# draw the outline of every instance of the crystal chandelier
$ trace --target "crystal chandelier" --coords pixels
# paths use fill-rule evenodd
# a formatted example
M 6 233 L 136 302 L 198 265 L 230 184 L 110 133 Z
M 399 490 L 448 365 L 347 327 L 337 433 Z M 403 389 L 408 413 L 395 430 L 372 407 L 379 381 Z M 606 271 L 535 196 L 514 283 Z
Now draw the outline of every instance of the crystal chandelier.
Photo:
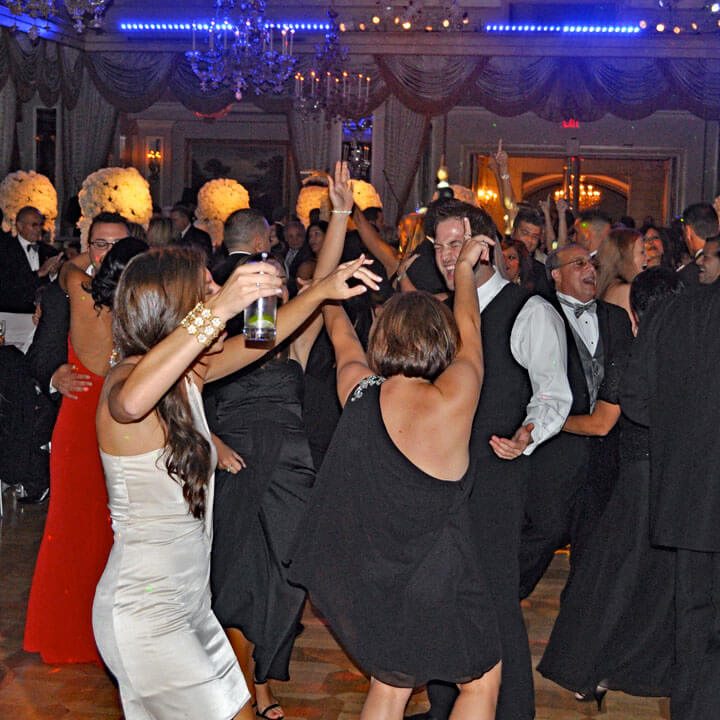
M 100 29 L 103 24 L 103 15 L 110 0 L 65 0 L 64 5 L 73 22 L 74 28 L 81 34 L 86 28 Z M 56 0 L 10 0 L 6 5 L 13 15 L 28 15 L 33 21 L 28 34 L 32 41 L 36 41 L 39 36 L 39 29 L 36 21 L 40 20 L 47 22 L 57 14 Z
M 580 178 L 578 197 L 578 208 L 581 210 L 587 210 L 596 206 L 600 203 L 602 196 L 601 191 L 593 185 L 585 183 L 585 177 Z M 565 191 L 561 189 L 554 192 L 555 201 L 566 197 Z M 568 202 L 572 203 L 572 184 L 569 185 L 567 196 Z
M 256 95 L 282 92 L 296 62 L 293 52 L 294 29 L 269 23 L 265 19 L 266 0 L 215 0 L 215 19 L 208 25 L 193 24 L 193 49 L 185 53 L 193 71 L 200 81 L 202 90 L 215 89 L 222 85 L 232 87 L 238 101 L 246 90 L 251 89 Z M 196 36 L 197 30 L 207 30 L 206 50 L 198 50 Z M 237 15 L 233 21 L 230 16 L 231 11 L 237 8 Z
M 331 27 L 326 31 L 323 46 L 317 46 L 312 68 L 295 74 L 293 97 L 295 109 L 306 116 L 314 116 L 324 114 L 328 122 L 335 120 L 359 120 L 369 115 L 372 103 L 370 92 L 371 86 L 371 77 L 362 73 L 352 73 L 345 67 L 349 52 L 340 43 L 336 12 L 332 9 L 327 12 Z

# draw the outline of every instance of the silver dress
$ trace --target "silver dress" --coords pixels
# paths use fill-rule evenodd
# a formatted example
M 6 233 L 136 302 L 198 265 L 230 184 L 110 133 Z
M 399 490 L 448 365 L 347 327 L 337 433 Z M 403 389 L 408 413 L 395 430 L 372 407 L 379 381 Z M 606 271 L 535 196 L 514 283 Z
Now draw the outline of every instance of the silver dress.
M 209 582 L 213 495 L 213 477 L 208 485 L 205 522 L 190 515 L 181 486 L 170 478 L 166 470 L 162 449 L 132 456 L 112 456 L 101 451 L 114 533 L 114 545 L 96 591 L 93 608 L 93 630 L 102 658 L 117 679 L 126 720 L 146 720 L 150 718 L 221 720 L 233 718 L 250 697 L 243 676 L 230 645 L 211 608 Z M 196 430 L 210 440 L 197 386 L 188 381 L 187 392 Z

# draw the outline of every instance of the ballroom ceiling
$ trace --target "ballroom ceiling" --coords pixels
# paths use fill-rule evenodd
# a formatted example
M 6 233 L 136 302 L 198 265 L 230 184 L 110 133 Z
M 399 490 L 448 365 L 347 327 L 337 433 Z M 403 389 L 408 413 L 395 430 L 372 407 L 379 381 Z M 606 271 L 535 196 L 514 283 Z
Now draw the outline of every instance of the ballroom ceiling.
M 662 0 L 664 7 L 656 0 L 598 3 L 593 0 L 516 2 L 504 0 L 456 0 L 459 16 L 467 13 L 467 22 L 460 31 L 442 31 L 439 24 L 453 0 L 334 0 L 332 5 L 348 31 L 342 35 L 344 43 L 355 55 L 397 54 L 453 55 L 608 56 L 720 58 L 720 12 L 713 14 L 704 0 Z M 88 31 L 79 36 L 63 17 L 41 28 L 41 36 L 91 51 L 120 50 L 166 51 L 187 49 L 191 33 L 180 31 L 128 31 L 121 28 L 123 23 L 143 25 L 201 22 L 213 18 L 214 0 L 113 0 L 105 14 L 104 30 L 100 32 Z M 636 27 L 642 21 L 648 25 L 641 32 L 628 35 L 594 34 L 501 33 L 488 31 L 488 27 L 517 24 L 519 28 L 552 23 L 586 25 Z M 327 20 L 328 0 L 267 0 L 268 19 L 285 22 L 320 23 Z M 296 34 L 296 53 L 314 53 L 315 44 L 322 39 L 322 32 L 305 29 Z M 29 25 L 11 14 L 6 3 L 0 3 L 0 24 L 26 30 Z M 395 17 L 402 18 L 410 12 L 414 25 L 407 33 L 392 23 Z M 657 24 L 665 25 L 665 33 L 656 32 Z M 433 32 L 424 31 L 425 25 L 433 25 Z M 376 16 L 382 21 L 374 26 L 372 16 Z

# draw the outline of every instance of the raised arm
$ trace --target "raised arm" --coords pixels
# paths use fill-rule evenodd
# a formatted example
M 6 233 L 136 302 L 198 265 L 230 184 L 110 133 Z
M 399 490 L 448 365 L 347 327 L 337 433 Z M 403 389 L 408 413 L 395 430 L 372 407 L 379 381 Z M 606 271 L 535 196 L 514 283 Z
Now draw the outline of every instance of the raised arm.
M 557 246 L 559 248 L 563 247 L 568 244 L 568 236 L 567 217 L 566 213 L 569 208 L 569 204 L 565 198 L 561 198 L 556 201 L 556 207 L 558 214 L 558 223 Z
M 377 289 L 380 278 L 363 266 L 366 259 L 362 256 L 358 259 L 340 265 L 333 272 L 319 280 L 279 309 L 277 317 L 277 327 L 276 344 L 282 342 L 293 334 L 325 300 L 343 300 L 364 293 L 368 286 Z M 246 345 L 244 336 L 238 335 L 226 341 L 222 353 L 208 356 L 206 381 L 211 382 L 229 374 L 260 358 L 268 352 L 267 348 L 253 348 Z M 347 281 L 352 277 L 361 280 L 363 284 L 349 287 Z
M 556 238 L 551 215 L 551 209 L 552 195 L 549 194 L 546 200 L 541 200 L 539 204 L 544 217 L 544 225 L 545 245 L 548 251 L 552 250 L 553 243 L 555 242 Z
M 479 262 L 490 263 L 491 247 L 495 245 L 495 241 L 485 236 L 471 236 L 469 219 L 464 218 L 465 240 L 455 267 L 455 287 L 454 314 L 460 335 L 460 346 L 453 362 L 435 381 L 434 385 L 446 397 L 467 408 L 472 418 L 478 401 L 484 374 L 482 342 L 480 328 L 480 318 L 475 277 L 475 267 Z
M 137 422 L 148 414 L 182 374 L 184 374 L 206 348 L 181 325 L 151 349 L 135 364 L 130 361 L 123 363 L 113 370 L 109 378 L 108 407 L 112 418 L 119 423 Z M 281 291 L 281 283 L 276 266 L 268 263 L 239 265 L 219 292 L 208 299 L 205 307 L 223 323 L 230 319 L 259 297 L 265 297 L 277 294 Z
M 367 219 L 359 207 L 355 206 L 353 212 L 352 217 L 364 245 L 375 258 L 384 266 L 387 276 L 390 277 L 397 271 L 399 263 L 399 254 L 397 250 L 382 240 L 376 229 Z
M 488 166 L 494 174 L 500 195 L 500 200 L 503 208 L 507 215 L 506 230 L 509 233 L 518 210 L 517 204 L 509 173 L 508 154 L 502 149 L 502 138 L 498 143 L 498 149 L 496 153 L 491 154 Z

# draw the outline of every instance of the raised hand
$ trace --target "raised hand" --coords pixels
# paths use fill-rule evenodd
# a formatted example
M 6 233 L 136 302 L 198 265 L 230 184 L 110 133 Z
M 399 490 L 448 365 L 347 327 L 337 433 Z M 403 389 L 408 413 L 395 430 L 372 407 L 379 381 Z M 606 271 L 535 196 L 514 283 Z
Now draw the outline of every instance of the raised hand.
M 552 195 L 549 193 L 546 200 L 540 200 L 538 204 L 541 210 L 545 215 L 549 215 L 551 209 Z
M 237 267 L 219 291 L 210 298 L 206 304 L 209 309 L 223 320 L 233 317 L 258 298 L 276 295 L 282 295 L 282 281 L 279 275 L 280 271 L 276 264 L 269 262 L 251 262 Z
M 486 264 L 490 263 L 491 253 L 491 247 L 495 247 L 496 241 L 484 235 L 479 235 L 473 236 L 469 219 L 464 217 L 463 221 L 464 227 L 464 242 L 456 263 L 467 262 L 474 268 L 480 262 Z
M 502 139 L 500 139 L 498 143 L 498 148 L 496 152 L 490 155 L 488 166 L 491 170 L 498 172 L 500 174 L 506 174 L 508 169 L 508 154 L 502 149 Z
M 569 208 L 569 204 L 565 198 L 562 197 L 556 200 L 556 208 L 559 215 L 564 214 Z
M 329 196 L 334 210 L 352 210 L 354 201 L 352 189 L 350 182 L 350 175 L 347 162 L 337 162 L 335 169 L 334 178 L 329 178 Z
M 364 266 L 371 264 L 372 260 L 367 260 L 363 254 L 359 258 L 339 265 L 334 272 L 321 280 L 317 284 L 322 291 L 326 299 L 342 300 L 359 295 L 367 291 L 367 287 L 376 290 L 380 289 L 378 283 L 383 279 Z M 352 277 L 364 283 L 353 287 L 348 286 L 347 282 Z

